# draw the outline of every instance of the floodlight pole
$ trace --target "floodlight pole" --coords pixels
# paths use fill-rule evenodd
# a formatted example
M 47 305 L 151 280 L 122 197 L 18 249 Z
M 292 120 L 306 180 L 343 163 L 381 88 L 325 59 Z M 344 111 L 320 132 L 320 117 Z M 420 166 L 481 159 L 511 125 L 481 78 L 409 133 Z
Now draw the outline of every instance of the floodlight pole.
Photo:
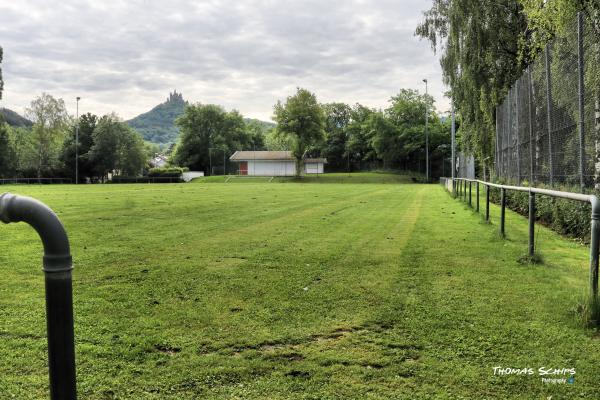
M 423 79 L 423 83 L 424 82 L 426 87 L 425 100 L 425 136 L 426 144 L 425 148 L 426 156 L 426 181 L 428 184 L 430 180 L 429 177 L 429 151 L 428 128 L 428 111 L 429 113 L 427 100 L 428 90 L 428 81 L 427 79 Z
M 78 158 L 79 136 L 79 116 L 78 107 L 81 97 L 76 97 L 76 137 L 75 150 L 76 154 L 75 159 L 75 184 L 78 184 L 78 177 L 79 173 L 78 168 Z
M 61 222 L 53 211 L 44 204 L 32 198 L 3 193 L 0 197 L 0 221 L 5 223 L 24 222 L 31 226 L 36 230 L 42 241 L 44 250 L 43 267 L 45 278 L 47 332 L 49 377 L 50 385 L 50 400 L 73 400 L 77 399 L 76 390 L 76 380 L 72 288 L 72 260 L 68 237 Z
M 453 101 L 451 98 L 452 113 L 451 120 L 451 157 L 452 155 L 451 166 L 452 170 L 451 174 L 453 185 L 453 195 L 455 194 L 454 183 L 456 167 L 455 164 L 456 160 L 455 159 L 455 133 L 456 135 L 455 126 L 455 113 Z

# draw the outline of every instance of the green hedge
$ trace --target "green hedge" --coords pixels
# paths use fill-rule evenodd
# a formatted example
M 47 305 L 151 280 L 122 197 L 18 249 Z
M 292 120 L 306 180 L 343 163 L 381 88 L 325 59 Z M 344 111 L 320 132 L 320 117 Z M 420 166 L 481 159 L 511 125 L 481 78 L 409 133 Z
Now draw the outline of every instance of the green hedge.
M 120 183 L 178 183 L 183 181 L 181 176 L 173 176 L 175 177 L 166 176 L 152 177 L 148 176 L 136 177 L 114 176 L 111 181 L 111 183 L 119 184 Z
M 149 170 L 148 175 L 150 177 L 180 177 L 185 172 L 189 170 L 188 168 L 172 167 L 162 167 L 158 168 L 153 168 Z

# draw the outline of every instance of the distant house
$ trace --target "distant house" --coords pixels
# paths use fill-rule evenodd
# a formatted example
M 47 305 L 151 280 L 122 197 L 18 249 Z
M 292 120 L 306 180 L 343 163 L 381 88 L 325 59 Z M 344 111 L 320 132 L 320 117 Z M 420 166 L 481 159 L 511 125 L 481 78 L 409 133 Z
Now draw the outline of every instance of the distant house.
M 230 157 L 230 161 L 238 163 L 238 171 L 239 175 L 257 176 L 294 176 L 296 172 L 296 162 L 290 151 L 237 151 Z M 309 158 L 304 160 L 304 174 L 319 174 L 324 172 L 324 164 L 327 163 L 326 158 Z
M 164 167 L 166 166 L 168 161 L 168 157 L 164 155 L 160 154 L 155 154 L 155 155 L 150 161 L 150 163 L 153 167 L 158 168 Z

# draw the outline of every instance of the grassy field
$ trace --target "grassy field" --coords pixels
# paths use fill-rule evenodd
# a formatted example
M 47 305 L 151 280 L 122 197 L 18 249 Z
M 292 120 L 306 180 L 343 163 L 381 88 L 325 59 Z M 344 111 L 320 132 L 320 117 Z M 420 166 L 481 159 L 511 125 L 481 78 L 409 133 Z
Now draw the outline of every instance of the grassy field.
M 526 252 L 526 219 L 508 212 L 506 241 L 497 236 L 498 208 L 492 208 L 492 226 L 481 222 L 481 217 L 443 191 L 439 185 L 383 184 L 365 176 L 340 184 L 283 184 L 268 182 L 145 185 L 1 186 L 0 190 L 37 197 L 56 210 L 70 234 L 75 262 L 74 287 L 79 395 L 83 399 L 415 399 L 599 398 L 600 341 L 596 331 L 582 327 L 576 310 L 587 289 L 588 249 L 544 229 L 538 229 L 537 244 L 544 257 L 544 265 L 524 265 L 517 261 Z M 43 278 L 40 270 L 41 246 L 34 232 L 23 224 L 0 226 L 0 339 L 0 398 L 47 398 L 47 376 Z M 540 368 L 576 368 L 574 384 L 543 384 L 536 371 Z M 493 367 L 533 368 L 537 374 L 526 376 L 494 376 Z M 380 176 L 383 181 L 398 179 Z

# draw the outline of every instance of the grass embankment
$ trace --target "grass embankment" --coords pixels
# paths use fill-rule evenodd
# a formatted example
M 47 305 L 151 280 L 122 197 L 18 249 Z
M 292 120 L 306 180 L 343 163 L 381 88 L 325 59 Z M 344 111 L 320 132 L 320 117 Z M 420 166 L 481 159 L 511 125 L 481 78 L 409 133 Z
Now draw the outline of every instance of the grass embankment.
M 579 325 L 575 308 L 587 288 L 587 249 L 540 228 L 537 246 L 544 255 L 544 265 L 523 265 L 517 261 L 526 251 L 526 220 L 509 211 L 506 241 L 496 235 L 497 226 L 480 223 L 480 218 L 436 185 L 332 184 L 229 184 L 186 184 L 2 187 L 16 193 L 35 196 L 56 209 L 70 234 L 75 261 L 74 284 L 79 396 L 86 399 L 152 399 L 241 398 L 245 399 L 534 398 L 596 398 L 599 392 L 600 342 L 594 332 Z M 43 280 L 40 270 L 41 246 L 32 228 L 20 224 L 1 227 L 0 258 L 4 278 L 0 282 L 0 397 L 25 399 L 47 397 L 47 383 Z M 539 376 L 493 376 L 494 366 L 522 368 L 576 368 L 574 384 L 544 385 Z M 492 208 L 492 221 L 497 220 L 498 208 Z
M 193 183 L 352 183 L 357 184 L 368 183 L 372 184 L 399 183 L 413 183 L 423 178 L 420 173 L 403 172 L 399 173 L 373 172 L 360 172 L 358 173 L 338 173 L 316 174 L 305 175 L 299 178 L 293 177 L 276 177 L 242 176 L 231 175 L 223 176 L 215 176 L 199 178 L 194 179 Z

